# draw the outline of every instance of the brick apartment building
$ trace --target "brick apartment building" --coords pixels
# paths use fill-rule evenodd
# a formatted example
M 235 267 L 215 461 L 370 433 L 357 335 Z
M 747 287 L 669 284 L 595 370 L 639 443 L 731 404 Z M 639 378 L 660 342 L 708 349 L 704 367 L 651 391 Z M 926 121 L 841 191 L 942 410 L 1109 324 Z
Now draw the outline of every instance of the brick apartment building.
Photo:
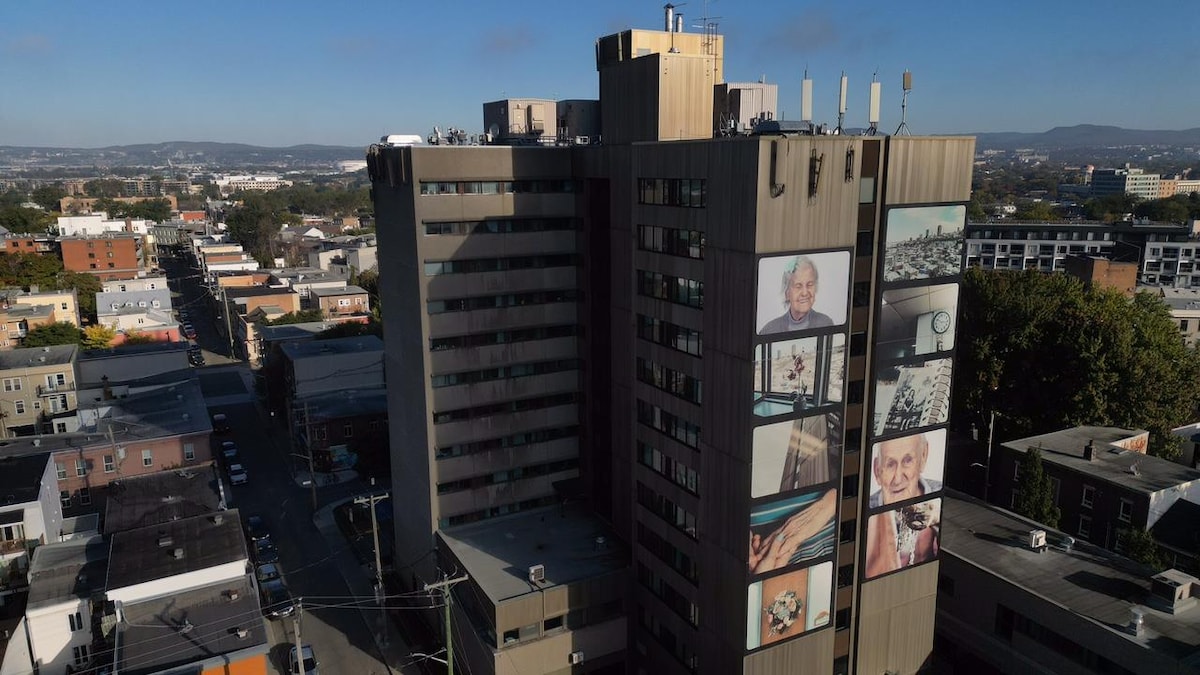
M 96 275 L 103 281 L 129 280 L 137 278 L 142 270 L 142 246 L 140 237 L 120 234 L 92 237 L 67 237 L 59 240 L 63 263 L 66 270 Z

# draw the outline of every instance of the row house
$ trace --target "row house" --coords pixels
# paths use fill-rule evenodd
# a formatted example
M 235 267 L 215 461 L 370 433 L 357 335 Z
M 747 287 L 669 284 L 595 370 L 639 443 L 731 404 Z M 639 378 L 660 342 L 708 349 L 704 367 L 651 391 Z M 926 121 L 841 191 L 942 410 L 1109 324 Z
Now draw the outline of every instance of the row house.
M 4 438 L 67 431 L 69 425 L 55 417 L 76 410 L 78 402 L 76 393 L 75 364 L 78 353 L 78 345 L 58 345 L 45 347 L 26 348 L 0 352 L 0 423 Z
M 342 288 L 325 289 L 325 288 L 314 289 L 310 290 L 309 303 L 311 308 L 320 310 L 323 318 L 332 320 L 357 318 L 365 321 L 370 315 L 370 300 L 368 292 L 357 286 L 349 285 Z
M 30 330 L 55 323 L 57 318 L 53 307 L 47 305 L 25 306 L 13 305 L 5 308 L 0 309 L 0 349 L 16 349 L 20 347 L 24 339 Z
M 57 495 L 50 453 L 44 451 L 20 455 L 13 455 L 9 447 L 4 446 L 0 448 L 0 489 L 6 497 L 4 505 L 0 505 L 0 604 L 9 604 L 4 598 L 25 589 L 31 554 L 40 546 L 58 541 L 63 522 L 63 514 Z

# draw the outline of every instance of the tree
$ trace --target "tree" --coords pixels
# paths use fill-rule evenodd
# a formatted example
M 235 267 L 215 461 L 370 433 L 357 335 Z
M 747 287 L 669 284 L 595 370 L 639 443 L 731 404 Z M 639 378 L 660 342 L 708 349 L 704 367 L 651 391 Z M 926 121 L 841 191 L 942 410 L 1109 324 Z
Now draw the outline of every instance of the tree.
M 1014 510 L 1021 515 L 1051 528 L 1057 527 L 1061 512 L 1053 503 L 1053 487 L 1049 478 L 1044 472 L 1040 449 L 1031 447 L 1019 460 L 1016 481 L 1017 496 Z
M 1049 202 L 1030 202 L 1019 207 L 1014 217 L 1019 220 L 1038 221 L 1052 221 L 1058 218 Z
M 322 320 L 323 316 L 321 310 L 317 309 L 309 309 L 296 312 L 289 312 L 273 320 L 266 320 L 264 324 L 273 326 L 312 322 L 318 322 Z
M 1035 435 L 1078 425 L 1104 425 L 1151 431 L 1149 453 L 1171 459 L 1178 453 L 1178 439 L 1170 430 L 1194 420 L 1200 403 L 1200 353 L 1183 344 L 1176 324 L 1160 297 L 1142 292 L 1129 299 L 1113 290 L 1085 288 L 1081 281 L 1063 274 L 1044 275 L 1034 271 L 966 271 L 961 288 L 953 404 L 958 422 L 986 425 L 986 410 L 1001 411 L 996 420 L 997 436 Z
M 33 253 L 12 252 L 14 253 L 0 253 L 0 285 L 22 287 L 28 289 L 34 286 L 45 288 L 57 288 L 59 277 L 63 270 L 62 262 L 54 256 L 44 256 Z
M 86 182 L 83 188 L 89 197 L 108 197 L 110 198 L 122 196 L 122 191 L 124 186 L 123 181 L 116 179 L 99 179 Z
M 114 328 L 100 324 L 93 324 L 84 328 L 81 344 L 84 349 L 106 349 L 110 347 L 116 333 Z
M 83 272 L 65 271 L 59 274 L 56 283 L 51 287 L 63 290 L 76 289 L 80 313 L 94 322 L 96 315 L 96 294 L 102 291 L 102 284 L 98 277 Z
M 36 209 L 20 207 L 9 207 L 0 209 L 0 225 L 12 232 L 26 234 L 45 234 L 55 219 L 47 213 Z
M 1171 564 L 1153 537 L 1148 531 L 1137 528 L 1121 529 L 1118 535 L 1126 556 L 1153 569 L 1156 573 L 1166 568 Z
M 74 324 L 67 322 L 58 322 L 34 328 L 29 331 L 21 343 L 21 347 L 37 347 L 57 345 L 80 344 L 82 340 L 82 332 Z
M 357 337 L 367 335 L 373 335 L 382 338 L 382 323 L 372 319 L 365 323 L 351 321 L 341 322 L 325 330 L 318 333 L 314 336 L 315 340 L 333 339 L 347 337 Z
M 155 336 L 139 331 L 133 330 L 125 331 L 125 338 L 121 346 L 130 345 L 138 345 L 155 343 L 159 341 Z
M 165 222 L 171 218 L 171 206 L 169 200 L 159 198 L 128 204 L 121 212 L 124 217 L 153 221 L 157 223 Z
M 48 211 L 58 211 L 60 207 L 60 200 L 68 195 L 62 187 L 55 185 L 46 185 L 34 189 L 31 194 L 30 200 Z

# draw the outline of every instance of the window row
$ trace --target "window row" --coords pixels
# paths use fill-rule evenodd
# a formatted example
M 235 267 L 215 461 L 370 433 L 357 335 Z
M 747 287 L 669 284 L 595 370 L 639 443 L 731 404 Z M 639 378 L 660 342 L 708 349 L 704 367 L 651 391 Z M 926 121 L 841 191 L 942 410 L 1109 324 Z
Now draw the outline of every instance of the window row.
M 658 389 L 698 405 L 702 404 L 702 384 L 700 379 L 654 362 L 638 357 L 636 364 L 637 379 Z
M 638 453 L 639 461 L 645 466 L 652 469 L 663 477 L 690 492 L 698 495 L 698 472 L 676 459 L 645 443 L 638 441 Z
M 703 259 L 705 244 L 705 234 L 699 231 L 648 225 L 638 225 L 638 241 L 640 249 L 655 252 L 695 259 Z
M 697 539 L 697 528 L 695 515 L 665 496 L 661 495 L 638 480 L 637 485 L 637 497 L 638 503 L 669 524 L 693 539 Z
M 698 656 L 687 641 L 679 640 L 671 630 L 659 620 L 655 613 L 642 606 L 638 605 L 638 617 L 640 625 L 670 654 L 690 672 L 695 673 L 698 668 Z
M 580 191 L 578 182 L 570 179 L 540 179 L 537 180 L 487 181 L 421 181 L 420 186 L 420 195 L 474 195 L 575 193 Z
M 639 338 L 664 346 L 696 356 L 702 356 L 702 346 L 701 331 L 686 328 L 664 320 L 637 314 L 637 333 Z
M 576 302 L 580 300 L 580 292 L 574 289 L 565 289 L 561 290 L 540 291 L 489 296 L 477 296 L 444 300 L 427 300 L 427 312 L 431 315 L 452 312 L 539 305 L 567 302 Z
M 497 258 L 470 259 L 441 261 L 428 261 L 424 263 L 424 276 L 430 276 L 449 274 L 460 274 L 511 271 L 517 270 L 575 266 L 579 265 L 579 257 L 572 254 L 517 256 Z
M 637 275 L 637 291 L 640 295 L 698 308 L 703 308 L 703 282 L 650 271 L 638 270 Z
M 570 458 L 553 462 L 514 468 L 507 470 L 437 484 L 437 494 L 445 494 L 474 489 L 557 473 L 578 469 L 578 458 Z
M 640 561 L 638 561 L 637 570 L 638 581 L 678 615 L 694 626 L 698 626 L 698 607 L 669 583 Z
M 695 449 L 699 449 L 700 425 L 692 423 L 649 403 L 638 399 L 637 404 L 637 416 L 639 422 L 677 441 Z
M 516 233 L 531 233 L 551 231 L 577 230 L 580 222 L 573 218 L 520 218 L 504 219 L 491 218 L 480 220 L 425 223 L 425 235 L 509 234 Z
M 541 340 L 575 336 L 579 334 L 579 327 L 574 324 L 548 326 L 473 334 L 468 335 L 430 339 L 430 351 L 441 351 L 455 349 L 487 346 L 537 340 Z
M 514 448 L 540 443 L 544 443 L 578 436 L 579 426 L 569 426 L 523 432 L 496 438 L 444 446 L 437 449 L 436 455 L 439 459 L 469 455 L 503 449 Z
M 506 504 L 439 519 L 439 527 L 443 528 L 475 522 L 490 518 L 521 512 L 558 504 L 560 500 L 555 495 L 541 497 L 510 504 Z
M 638 178 L 638 204 L 643 204 L 701 208 L 706 206 L 706 179 L 644 178 Z
M 432 386 L 435 388 L 530 376 L 540 375 L 579 369 L 581 365 L 581 359 L 559 359 L 547 361 L 519 364 L 494 368 L 490 368 L 431 376 Z
M 87 506 L 91 505 L 92 501 L 90 494 L 90 488 L 86 487 L 81 487 L 74 494 L 69 490 L 60 490 L 60 502 L 63 509 L 69 509 L 73 507 L 75 498 L 78 498 L 80 506 Z
M 694 585 L 699 585 L 698 564 L 688 555 L 664 539 L 644 523 L 638 521 L 637 526 L 638 543 L 646 550 L 653 554 Z
M 567 392 L 556 394 L 496 403 L 433 413 L 433 424 L 439 424 L 463 421 L 502 414 L 516 413 L 578 403 L 580 397 L 578 392 Z

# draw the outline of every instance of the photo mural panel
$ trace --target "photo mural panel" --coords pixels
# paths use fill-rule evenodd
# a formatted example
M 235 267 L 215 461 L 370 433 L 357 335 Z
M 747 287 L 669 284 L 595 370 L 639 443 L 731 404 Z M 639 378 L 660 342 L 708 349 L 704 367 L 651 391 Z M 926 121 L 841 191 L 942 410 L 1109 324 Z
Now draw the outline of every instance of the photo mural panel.
M 840 476 L 842 445 L 842 422 L 840 413 L 827 413 L 756 427 L 753 433 L 751 483 L 751 497 L 756 499 L 834 481 Z
M 838 333 L 784 340 L 756 345 L 754 355 L 754 415 L 764 417 L 793 413 L 802 413 L 841 403 L 843 399 L 846 359 L 846 335 Z
M 757 335 L 768 335 L 842 326 L 847 320 L 851 267 L 851 255 L 849 251 L 792 254 L 762 258 L 758 263 L 756 329 Z
M 895 434 L 944 423 L 948 420 L 952 371 L 952 361 L 949 357 L 910 364 L 878 367 L 874 405 L 873 433 L 876 437 L 888 434 Z
M 902 502 L 932 495 L 942 490 L 944 473 L 947 430 L 943 428 L 874 443 L 872 453 L 868 508 L 875 509 Z
M 962 204 L 892 208 L 887 212 L 883 276 L 884 283 L 956 276 L 961 273 L 966 213 L 966 206 Z
M 749 585 L 747 593 L 747 649 L 752 650 L 799 636 L 808 631 L 830 625 L 834 566 L 832 561 L 756 581 Z
M 831 487 L 752 506 L 750 516 L 748 570 L 751 575 L 763 574 L 834 553 L 836 544 L 837 489 Z
M 887 290 L 883 292 L 876 338 L 876 354 L 879 361 L 888 362 L 952 351 L 955 345 L 959 289 L 958 284 L 938 284 L 934 285 Z
M 935 560 L 940 552 L 940 522 L 942 498 L 936 497 L 869 516 L 867 523 L 865 563 L 862 577 L 866 580 Z

